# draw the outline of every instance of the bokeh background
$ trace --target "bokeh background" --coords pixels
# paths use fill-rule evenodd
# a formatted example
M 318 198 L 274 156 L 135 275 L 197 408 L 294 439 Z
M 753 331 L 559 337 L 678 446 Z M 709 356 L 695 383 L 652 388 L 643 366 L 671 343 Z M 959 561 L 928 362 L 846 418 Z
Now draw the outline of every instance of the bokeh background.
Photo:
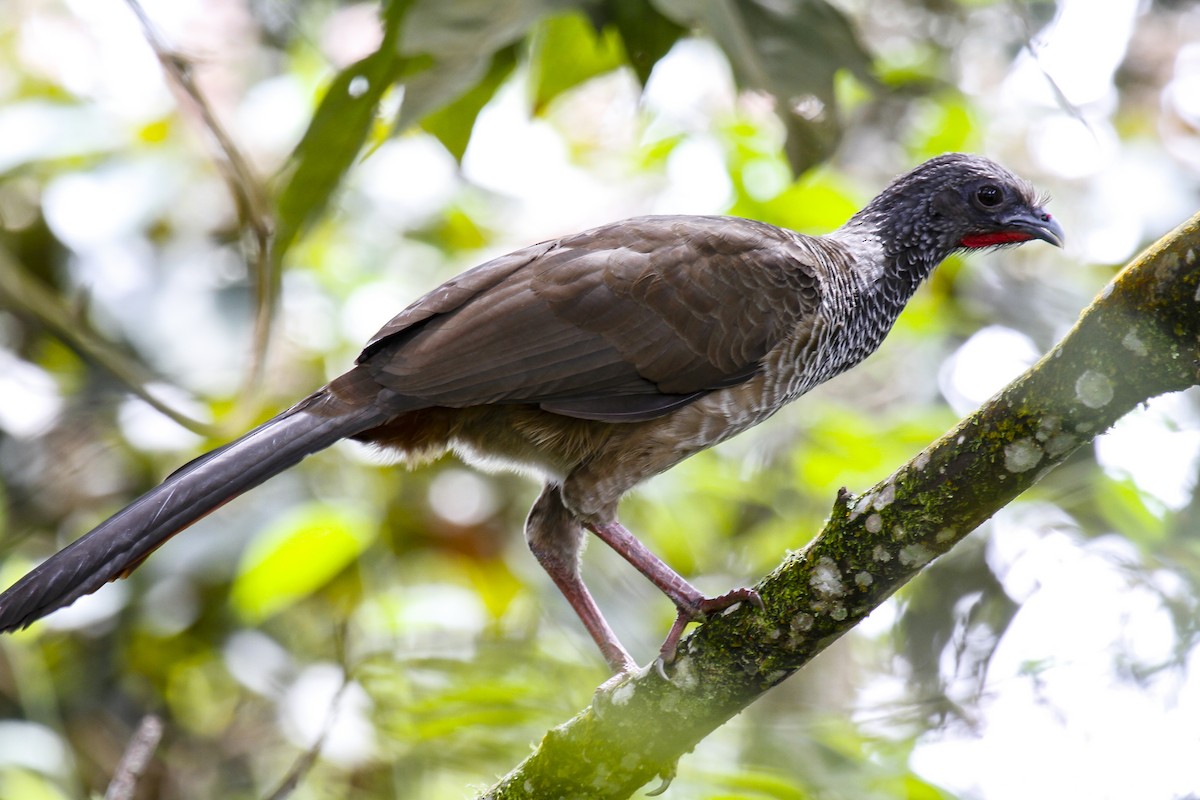
M 0 18 L 0 579 L 5 585 L 191 458 L 263 420 L 349 367 L 362 343 L 407 302 L 457 272 L 515 247 L 638 213 L 734 213 L 817 234 L 835 228 L 894 175 L 941 151 L 990 154 L 1047 191 L 1070 239 L 1064 252 L 1038 244 L 947 261 L 915 298 L 879 354 L 749 433 L 654 480 L 623 504 L 624 521 L 675 567 L 712 593 L 757 578 L 819 529 L 840 486 L 860 491 L 884 477 L 1043 354 L 1121 265 L 1200 206 L 1200 6 L 1179 0 L 833 0 L 572 3 L 417 0 L 401 37 L 415 80 L 405 87 L 351 80 L 346 69 L 381 46 L 379 5 L 275 0 L 154 0 L 141 6 L 160 47 L 193 82 L 202 104 L 166 76 L 134 7 L 117 0 L 5 0 Z M 41 800 L 99 796 L 142 715 L 161 714 L 167 731 L 138 797 L 266 798 L 301 764 L 293 797 L 468 797 L 518 762 L 541 734 L 585 705 L 606 671 L 592 644 L 524 547 L 520 525 L 538 486 L 523 476 L 480 474 L 449 458 L 410 473 L 348 443 L 313 458 L 211 516 L 163 548 L 135 574 L 20 634 L 0 638 L 0 799 Z M 1149 402 L 996 517 L 813 663 L 683 758 L 670 798 L 1200 798 L 1200 545 L 1196 485 L 1200 408 L 1192 392 Z M 613 554 L 591 547 L 585 576 L 634 656 L 649 661 L 673 617 L 669 604 Z M 276 283 L 263 277 L 262 224 L 273 219 L 289 239 Z M 264 284 L 278 297 L 269 349 L 254 332 Z M 379 104 L 360 125 L 352 101 L 377 90 Z M 732 23 L 769 17 L 789 23 L 745 32 Z M 342 146 L 334 134 L 359 124 L 367 141 Z M 342 157 L 346 172 L 319 172 Z

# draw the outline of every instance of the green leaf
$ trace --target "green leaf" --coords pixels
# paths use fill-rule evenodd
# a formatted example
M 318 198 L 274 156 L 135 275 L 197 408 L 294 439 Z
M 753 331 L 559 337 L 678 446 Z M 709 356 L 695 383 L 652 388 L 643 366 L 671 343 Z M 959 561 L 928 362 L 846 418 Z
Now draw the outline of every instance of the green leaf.
M 401 59 L 396 46 L 413 0 L 387 0 L 383 12 L 383 39 L 376 52 L 345 68 L 334 78 L 283 172 L 283 186 L 276 199 L 277 227 L 271 260 L 277 274 L 284 255 L 295 241 L 324 211 L 347 171 L 356 159 L 374 124 L 379 101 L 392 84 L 404 76 L 428 68 L 428 58 Z
M 460 163 L 470 139 L 475 120 L 482 109 L 512 72 L 516 64 L 516 47 L 508 47 L 497 52 L 486 75 L 456 100 L 425 117 L 421 124 L 422 128 L 437 138 Z
M 1104 476 L 1094 484 L 1097 508 L 1101 515 L 1115 530 L 1140 546 L 1149 549 L 1162 542 L 1168 532 L 1161 508 L 1157 513 L 1147 505 L 1146 499 L 1131 479 L 1119 480 Z
M 732 800 L 736 798 L 748 800 L 752 798 L 764 800 L 807 800 L 811 795 L 799 787 L 790 776 L 773 773 L 748 767 L 742 772 L 721 776 L 713 776 L 713 783 L 719 783 L 722 787 L 735 790 L 737 794 L 715 794 L 707 796 L 712 800 L 728 798 Z
M 345 174 L 356 159 L 373 125 L 379 100 L 391 85 L 400 63 L 391 45 L 386 41 L 378 51 L 341 71 L 331 83 L 303 137 L 293 152 L 285 171 L 285 182 L 277 197 L 276 212 L 278 225 L 272 262 L 279 264 L 286 252 L 303 231 L 322 214 Z
M 874 85 L 869 54 L 859 42 L 853 26 L 843 13 L 824 0 L 708 0 L 700 3 L 684 3 L 679 0 L 670 0 L 669 12 L 677 19 L 701 23 L 726 52 L 740 87 L 765 91 L 776 98 L 779 115 L 788 131 L 786 151 L 793 169 L 799 174 L 828 157 L 840 136 L 834 84 L 836 73 L 846 69 L 864 83 Z
M 476 251 L 483 247 L 489 242 L 491 234 L 473 217 L 469 210 L 459 205 L 447 207 L 438 218 L 436 225 L 428 231 L 429 239 L 440 244 L 445 251 L 451 253 L 457 252 Z M 414 233 L 414 238 L 421 238 L 421 233 Z
M 620 33 L 626 56 L 642 84 L 646 83 L 655 65 L 688 30 L 659 12 L 654 5 L 643 0 L 608 0 L 603 9 Z
M 951 796 L 947 792 L 915 775 L 908 775 L 903 777 L 903 786 L 897 795 L 906 797 L 910 800 L 948 800 Z
M 6 765 L 4 769 L 0 771 L 0 797 L 13 798 L 22 798 L 22 800 L 66 800 L 67 796 L 50 779 L 38 774 L 32 770 L 13 765 Z
M 354 509 L 313 502 L 287 514 L 261 533 L 246 550 L 231 592 L 231 602 L 243 618 L 250 622 L 259 622 L 286 608 L 322 587 L 357 558 L 378 535 L 378 523 Z
M 530 82 L 535 113 L 539 113 L 557 96 L 595 76 L 609 72 L 626 63 L 620 36 L 615 28 L 605 28 L 600 34 L 581 13 L 570 13 L 553 17 L 540 24 L 533 37 L 530 59 Z
M 397 131 L 402 131 L 457 99 L 481 81 L 486 81 L 496 53 L 522 39 L 530 28 L 542 17 L 562 10 L 565 3 L 560 0 L 506 0 L 500 4 L 493 0 L 416 0 L 406 20 L 399 50 L 407 58 L 424 56 L 432 60 L 431 68 L 413 76 L 406 82 L 403 102 L 396 124 Z
M 400 43 L 400 51 L 406 55 L 427 54 L 439 60 L 472 54 L 486 58 L 498 50 L 523 38 L 527 31 L 542 17 L 559 12 L 576 3 L 563 0 L 509 0 L 499 3 L 494 0 L 456 0 L 450 3 L 443 0 L 416 0 L 409 12 Z
M 972 113 L 963 98 L 955 96 L 933 99 L 914 103 L 915 117 L 909 148 L 924 159 L 944 153 L 975 150 L 979 144 Z

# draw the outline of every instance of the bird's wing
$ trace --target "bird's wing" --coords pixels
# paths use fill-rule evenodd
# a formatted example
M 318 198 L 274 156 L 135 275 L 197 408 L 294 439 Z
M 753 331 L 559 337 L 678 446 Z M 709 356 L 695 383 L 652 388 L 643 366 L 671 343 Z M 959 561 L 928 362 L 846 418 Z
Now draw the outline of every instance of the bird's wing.
M 626 221 L 518 251 L 475 268 L 431 292 L 396 317 L 370 342 L 359 360 L 383 386 L 436 405 L 455 407 L 500 403 L 535 403 L 549 411 L 582 418 L 632 421 L 656 417 L 715 389 L 739 383 L 754 374 L 764 356 L 816 310 L 820 297 L 813 268 L 815 240 L 759 223 L 734 218 L 648 217 Z

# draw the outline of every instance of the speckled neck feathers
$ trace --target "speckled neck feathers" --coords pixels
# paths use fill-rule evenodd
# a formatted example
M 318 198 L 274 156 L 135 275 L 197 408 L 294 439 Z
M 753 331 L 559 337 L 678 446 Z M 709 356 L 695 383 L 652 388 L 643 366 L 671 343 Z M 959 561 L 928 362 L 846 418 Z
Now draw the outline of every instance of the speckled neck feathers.
M 878 260 L 879 269 L 870 277 L 871 286 L 862 287 L 873 312 L 890 318 L 884 330 L 884 334 L 923 280 L 947 257 L 963 247 L 963 237 L 972 230 L 957 209 L 965 203 L 964 190 L 975 184 L 993 182 L 1009 189 L 1032 207 L 1040 203 L 1030 184 L 986 158 L 964 154 L 947 154 L 930 160 L 896 179 L 842 227 L 825 238 L 847 247 L 853 254 L 869 253 Z

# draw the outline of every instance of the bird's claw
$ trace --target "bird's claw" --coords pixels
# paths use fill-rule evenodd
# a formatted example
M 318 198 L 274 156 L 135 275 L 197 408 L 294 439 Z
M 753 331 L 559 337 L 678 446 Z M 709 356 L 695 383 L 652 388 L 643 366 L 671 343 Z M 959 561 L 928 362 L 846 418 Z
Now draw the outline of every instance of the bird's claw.
M 668 768 L 664 769 L 658 776 L 662 781 L 660 785 L 651 791 L 646 792 L 646 797 L 658 796 L 665 793 L 675 778 L 677 766 L 673 764 Z
M 701 598 L 698 602 L 685 605 L 679 603 L 677 616 L 660 650 L 659 656 L 655 663 L 656 670 L 666 679 L 664 665 L 672 663 L 676 659 L 678 645 L 686 626 L 691 622 L 700 622 L 714 614 L 726 611 L 743 602 L 749 603 L 759 610 L 766 610 L 758 591 L 748 587 L 739 587 L 719 596 L 710 598 Z
M 727 610 L 741 602 L 747 602 L 761 610 L 766 610 L 761 597 L 757 591 L 749 587 L 739 587 L 717 597 L 702 600 L 698 609 L 704 617 Z

